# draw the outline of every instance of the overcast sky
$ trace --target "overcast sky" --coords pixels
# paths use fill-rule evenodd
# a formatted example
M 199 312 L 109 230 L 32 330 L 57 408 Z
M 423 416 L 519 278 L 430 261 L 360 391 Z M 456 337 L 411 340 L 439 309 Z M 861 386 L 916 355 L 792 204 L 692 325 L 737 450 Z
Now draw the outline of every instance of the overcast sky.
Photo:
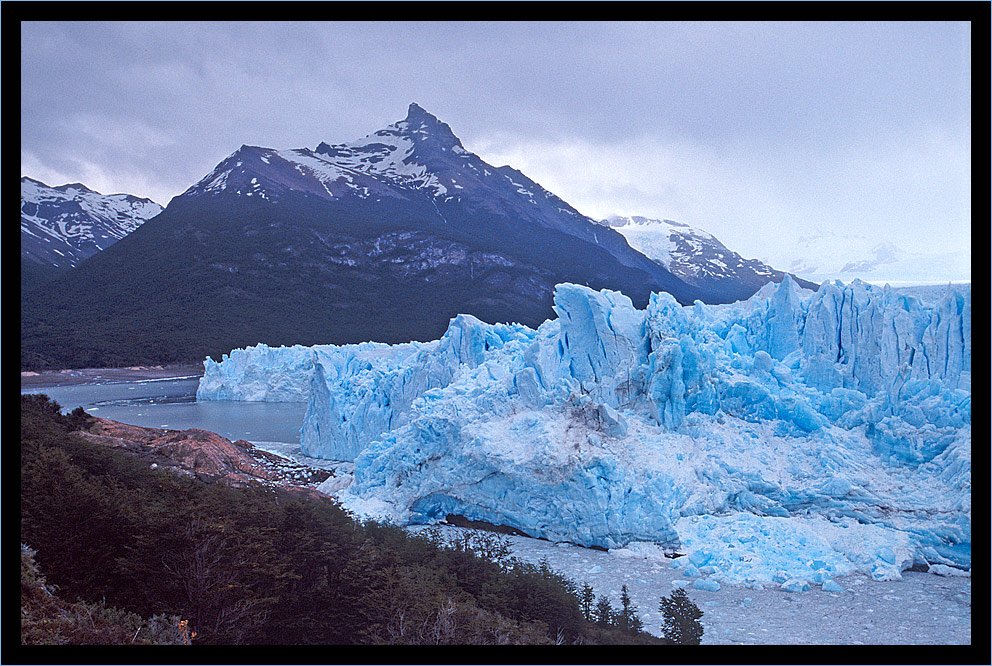
M 128 192 L 166 204 L 244 143 L 282 149 L 355 140 L 402 118 L 413 101 L 449 124 L 466 148 L 496 166 L 509 163 L 589 216 L 601 218 L 614 213 L 670 218 L 705 229 L 745 256 L 772 260 L 786 256 L 798 237 L 826 231 L 863 236 L 872 244 L 889 239 L 910 252 L 970 249 L 971 36 L 968 23 L 210 23 L 22 23 L 21 173 L 54 185 L 79 181 L 103 193 Z

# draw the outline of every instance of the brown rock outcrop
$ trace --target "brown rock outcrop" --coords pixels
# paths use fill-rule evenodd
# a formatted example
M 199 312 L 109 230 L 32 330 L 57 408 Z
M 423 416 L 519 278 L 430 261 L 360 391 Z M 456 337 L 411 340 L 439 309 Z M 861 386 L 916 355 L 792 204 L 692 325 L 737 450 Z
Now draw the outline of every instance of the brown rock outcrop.
M 311 488 L 298 485 L 300 464 L 258 449 L 245 440 L 232 441 L 212 432 L 198 429 L 178 430 L 153 428 L 126 424 L 94 416 L 91 425 L 77 434 L 92 442 L 126 450 L 150 464 L 192 475 L 205 480 L 222 479 L 234 485 L 242 486 L 254 482 L 300 489 L 310 494 L 321 495 Z M 329 473 L 319 470 L 310 470 L 311 481 L 318 483 L 328 477 Z

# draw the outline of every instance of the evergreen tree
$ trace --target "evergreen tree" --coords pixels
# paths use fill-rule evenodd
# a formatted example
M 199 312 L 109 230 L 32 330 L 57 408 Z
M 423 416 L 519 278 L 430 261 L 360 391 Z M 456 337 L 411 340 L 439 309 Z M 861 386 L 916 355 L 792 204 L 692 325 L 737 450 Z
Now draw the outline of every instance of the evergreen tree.
M 595 599 L 594 595 L 594 591 L 591 585 L 584 583 L 580 598 L 580 608 L 584 618 L 588 622 L 593 622 L 593 603 Z
M 637 615 L 638 609 L 632 602 L 626 585 L 624 584 L 621 591 L 621 608 L 617 615 L 617 623 L 619 628 L 623 630 L 639 631 L 643 628 L 643 623 Z
M 665 636 L 677 644 L 687 644 L 696 645 L 700 644 L 704 631 L 698 620 L 702 617 L 703 613 L 688 596 L 683 588 L 677 588 L 667 597 L 663 597 L 660 601 L 659 609 L 664 616 L 663 625 Z
M 636 613 L 630 618 L 630 628 L 632 632 L 637 633 L 641 632 L 643 629 L 643 622 Z
M 615 624 L 615 612 L 611 605 L 609 600 L 604 596 L 600 596 L 595 611 L 595 621 L 599 624 L 608 626 Z

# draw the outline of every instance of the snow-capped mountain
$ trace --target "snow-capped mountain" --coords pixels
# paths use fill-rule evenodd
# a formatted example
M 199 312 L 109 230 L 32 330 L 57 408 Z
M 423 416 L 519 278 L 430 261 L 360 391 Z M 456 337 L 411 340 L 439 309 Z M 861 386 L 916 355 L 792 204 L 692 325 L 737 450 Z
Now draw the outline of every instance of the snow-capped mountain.
M 688 297 L 689 289 L 666 270 L 660 271 L 627 246 L 620 235 L 605 233 L 600 225 L 510 166 L 493 167 L 465 148 L 447 125 L 416 104 L 411 104 L 406 118 L 356 141 L 332 145 L 322 142 L 313 150 L 306 148 L 281 150 L 246 145 L 220 163 L 213 171 L 181 195 L 180 199 L 236 194 L 277 203 L 284 195 L 302 193 L 332 202 L 361 200 L 375 203 L 405 201 L 429 205 L 442 225 L 458 225 L 465 215 L 495 215 L 513 220 L 518 227 L 533 225 L 559 231 L 602 247 L 623 265 L 647 272 L 649 276 L 671 287 L 678 298 Z M 475 228 L 464 230 L 483 237 L 488 231 Z M 706 294 L 719 300 L 719 294 Z M 445 217 L 450 208 L 453 218 Z
M 350 143 L 321 143 L 314 148 L 280 149 L 244 145 L 219 163 L 215 169 L 170 202 L 165 211 L 117 245 L 73 270 L 73 278 L 25 313 L 24 347 L 49 355 L 60 349 L 92 349 L 98 336 L 104 349 L 133 344 L 141 353 L 182 354 L 187 360 L 262 342 L 273 345 L 428 340 L 441 336 L 451 318 L 463 312 L 490 322 L 517 322 L 535 326 L 553 314 L 553 288 L 562 281 L 620 290 L 643 307 L 652 291 L 666 291 L 682 302 L 728 302 L 740 297 L 688 283 L 631 247 L 620 233 L 597 223 L 510 166 L 494 167 L 464 148 L 448 126 L 414 103 L 404 119 Z M 53 310 L 69 317 L 58 342 L 33 337 L 50 335 Z M 83 324 L 87 336 L 67 345 L 63 335 L 75 335 Z
M 849 281 L 856 278 L 875 283 L 905 284 L 910 283 L 936 283 L 952 281 L 965 281 L 970 279 L 970 256 L 966 252 L 928 253 L 907 252 L 891 241 L 876 243 L 861 235 L 825 232 L 801 238 L 788 256 L 783 254 L 776 259 L 786 270 L 807 279 L 820 282 L 835 279 Z
M 631 246 L 662 265 L 670 271 L 687 282 L 717 291 L 738 293 L 741 299 L 747 298 L 770 281 L 781 282 L 785 273 L 755 259 L 745 259 L 728 248 L 710 233 L 683 223 L 665 219 L 615 215 L 600 221 L 602 225 L 610 227 L 620 232 Z M 817 285 L 806 280 L 797 279 L 802 287 L 815 289 Z
M 52 187 L 30 177 L 21 177 L 21 249 L 22 265 L 28 261 L 30 267 L 49 275 L 74 267 L 87 258 L 107 248 L 162 211 L 164 207 L 148 199 L 126 194 L 103 195 L 77 183 Z

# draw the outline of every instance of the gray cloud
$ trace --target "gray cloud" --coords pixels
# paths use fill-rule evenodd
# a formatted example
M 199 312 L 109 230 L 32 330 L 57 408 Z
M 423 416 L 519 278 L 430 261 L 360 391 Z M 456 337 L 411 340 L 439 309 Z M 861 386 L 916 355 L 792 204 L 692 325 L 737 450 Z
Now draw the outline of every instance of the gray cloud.
M 897 235 L 908 250 L 936 244 L 970 247 L 970 28 L 962 23 L 353 23 L 22 23 L 22 172 L 48 182 L 81 181 L 101 191 L 128 191 L 166 203 L 244 143 L 284 148 L 355 139 L 401 118 L 413 100 L 449 124 L 467 147 L 492 163 L 510 163 L 591 216 L 620 212 L 677 218 L 708 230 L 742 253 L 771 257 L 789 238 L 813 228 L 852 229 L 876 239 Z

